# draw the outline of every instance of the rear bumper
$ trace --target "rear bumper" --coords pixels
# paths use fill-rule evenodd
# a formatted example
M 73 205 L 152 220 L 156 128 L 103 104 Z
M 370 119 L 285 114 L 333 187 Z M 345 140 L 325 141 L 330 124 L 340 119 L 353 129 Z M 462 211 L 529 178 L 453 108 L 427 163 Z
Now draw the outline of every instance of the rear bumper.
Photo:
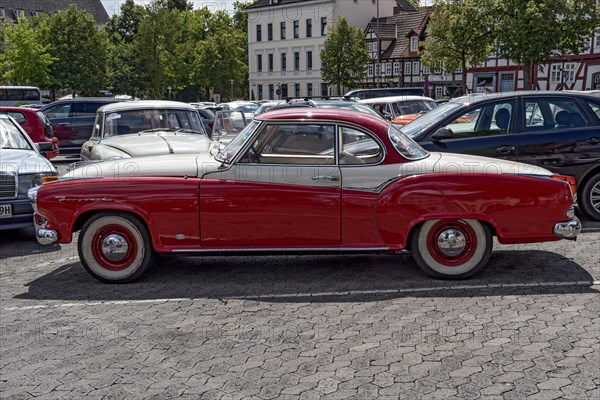
M 573 219 L 569 221 L 560 222 L 555 224 L 554 229 L 554 234 L 557 238 L 566 239 L 575 239 L 577 235 L 581 232 L 581 222 L 577 217 L 573 217 Z

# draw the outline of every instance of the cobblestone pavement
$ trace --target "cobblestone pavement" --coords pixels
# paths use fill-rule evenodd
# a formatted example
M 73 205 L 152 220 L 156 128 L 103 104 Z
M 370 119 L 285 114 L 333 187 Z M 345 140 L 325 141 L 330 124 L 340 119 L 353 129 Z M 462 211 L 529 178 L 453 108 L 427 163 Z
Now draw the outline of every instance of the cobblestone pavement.
M 52 248 L 41 247 L 31 239 L 32 231 L 0 232 L 0 398 L 83 399 L 187 398 L 192 399 L 422 399 L 600 399 L 600 383 L 600 232 L 583 233 L 575 243 L 566 241 L 530 246 L 496 246 L 489 267 L 470 281 L 453 282 L 435 281 L 424 276 L 408 256 L 379 255 L 321 256 L 208 257 L 202 258 L 162 257 L 158 265 L 136 284 L 104 285 L 87 275 L 79 262 L 74 245 Z

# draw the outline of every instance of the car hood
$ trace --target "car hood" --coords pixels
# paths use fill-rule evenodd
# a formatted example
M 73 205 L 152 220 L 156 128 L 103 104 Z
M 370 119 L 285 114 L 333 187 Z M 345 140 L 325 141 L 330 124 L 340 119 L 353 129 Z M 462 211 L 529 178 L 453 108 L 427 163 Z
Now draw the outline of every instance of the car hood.
M 60 180 L 85 179 L 99 178 L 120 179 L 138 177 L 198 177 L 203 175 L 208 172 L 216 171 L 221 164 L 215 160 L 209 153 L 199 155 L 193 154 L 170 155 L 138 158 L 134 159 L 125 159 L 85 163 L 74 169 L 61 177 Z
M 132 157 L 142 157 L 155 156 L 169 154 L 192 154 L 208 153 L 210 147 L 211 141 L 207 136 L 199 134 L 186 134 L 170 132 L 159 132 L 161 133 L 133 134 L 111 137 L 103 140 L 98 144 L 114 148 L 128 154 Z
M 5 173 L 11 173 L 16 172 L 20 174 L 51 172 L 57 172 L 49 161 L 34 151 L 28 150 L 0 149 L 0 172 Z

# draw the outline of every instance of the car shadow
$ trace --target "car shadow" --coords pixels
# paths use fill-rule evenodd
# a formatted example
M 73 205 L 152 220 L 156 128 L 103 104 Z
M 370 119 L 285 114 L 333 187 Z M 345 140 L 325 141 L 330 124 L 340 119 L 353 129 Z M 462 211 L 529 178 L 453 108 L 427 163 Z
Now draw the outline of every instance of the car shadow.
M 171 299 L 250 299 L 274 302 L 325 302 L 374 301 L 392 298 L 416 296 L 447 297 L 466 296 L 494 296 L 595 291 L 592 285 L 594 279 L 588 271 L 571 260 L 553 252 L 537 250 L 502 250 L 493 252 L 489 265 L 480 273 L 471 279 L 462 281 L 446 281 L 433 279 L 421 272 L 409 255 L 371 255 L 229 256 L 194 257 L 164 256 L 139 280 L 131 284 L 107 285 L 95 280 L 87 273 L 79 262 L 66 264 L 28 283 L 26 292 L 16 295 L 17 299 L 103 301 Z
M 0 231 L 0 260 L 15 257 L 24 257 L 36 254 L 40 254 L 56 252 L 61 250 L 60 245 L 48 246 L 43 246 L 39 245 L 35 238 L 35 232 L 33 227 L 20 229 Z M 12 245 L 13 242 L 18 242 L 18 246 Z

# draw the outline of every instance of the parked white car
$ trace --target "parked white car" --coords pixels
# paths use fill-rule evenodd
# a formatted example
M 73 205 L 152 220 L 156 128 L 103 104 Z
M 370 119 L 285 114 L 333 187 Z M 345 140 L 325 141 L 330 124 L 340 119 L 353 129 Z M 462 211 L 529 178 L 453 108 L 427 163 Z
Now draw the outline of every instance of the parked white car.
M 81 151 L 81 161 L 98 160 L 111 160 L 124 158 L 174 154 L 193 154 L 208 153 L 212 142 L 206 133 L 196 108 L 188 104 L 180 102 L 151 100 L 144 101 L 121 102 L 104 106 L 97 110 L 95 123 L 91 138 L 83 144 Z
M 436 108 L 437 104 L 434 100 L 428 97 L 420 96 L 391 96 L 387 97 L 374 98 L 359 100 L 359 103 L 370 106 L 394 123 L 402 126 L 417 118 L 421 115 Z

